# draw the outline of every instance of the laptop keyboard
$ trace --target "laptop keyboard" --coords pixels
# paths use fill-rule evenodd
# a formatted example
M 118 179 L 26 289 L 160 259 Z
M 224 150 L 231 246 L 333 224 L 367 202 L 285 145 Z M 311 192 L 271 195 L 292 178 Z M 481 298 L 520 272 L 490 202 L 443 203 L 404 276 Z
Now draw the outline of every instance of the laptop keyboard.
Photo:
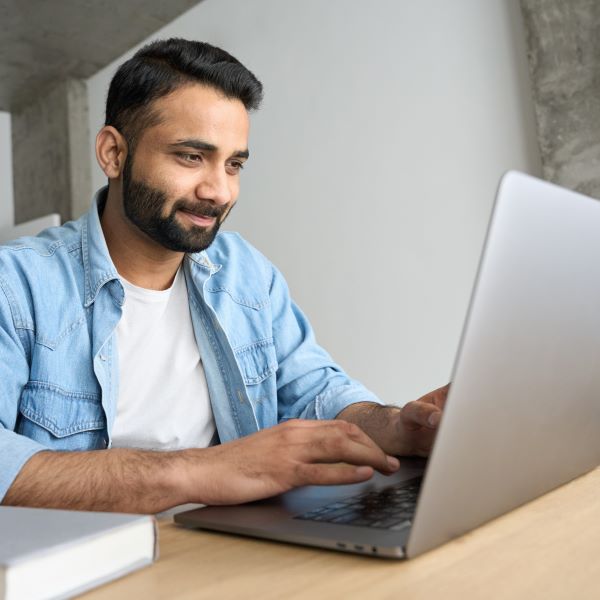
M 294 518 L 313 521 L 392 530 L 399 530 L 411 524 L 414 514 L 422 478 L 420 477 L 396 484 L 377 491 L 369 491 L 362 494 L 345 499 L 339 500 L 297 516 Z

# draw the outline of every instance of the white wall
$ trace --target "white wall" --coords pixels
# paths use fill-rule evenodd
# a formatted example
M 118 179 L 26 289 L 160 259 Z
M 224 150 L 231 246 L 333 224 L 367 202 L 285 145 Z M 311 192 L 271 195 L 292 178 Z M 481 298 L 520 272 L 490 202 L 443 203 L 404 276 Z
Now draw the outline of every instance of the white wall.
M 253 117 L 250 163 L 244 173 L 240 199 L 229 223 L 271 258 L 287 276 L 294 297 L 313 322 L 319 340 L 354 377 L 361 379 L 387 402 L 401 404 L 448 381 L 497 183 L 503 172 L 512 167 L 538 175 L 540 171 L 527 75 L 525 46 L 517 0 L 422 0 L 330 1 L 314 0 L 206 0 L 152 37 L 180 36 L 208 41 L 232 52 L 264 82 L 266 94 L 263 109 Z M 120 59 L 89 80 L 91 132 L 101 127 L 106 87 Z M 103 185 L 103 176 L 96 170 L 93 183 Z
M 14 220 L 13 180 L 12 175 L 12 151 L 11 138 L 10 117 L 9 113 L 0 111 L 0 229 L 13 225 Z

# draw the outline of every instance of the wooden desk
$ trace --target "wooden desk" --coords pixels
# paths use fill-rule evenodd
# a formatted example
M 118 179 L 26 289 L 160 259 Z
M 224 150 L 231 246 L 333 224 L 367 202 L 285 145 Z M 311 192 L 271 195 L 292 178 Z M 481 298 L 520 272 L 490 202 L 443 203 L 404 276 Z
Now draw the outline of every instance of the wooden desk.
M 298 598 L 387 598 L 396 600 L 433 599 L 561 599 L 600 599 L 600 468 L 590 473 L 452 542 L 413 560 L 394 561 L 199 531 L 185 530 L 167 520 L 160 523 L 160 558 L 156 564 L 84 595 L 87 600 L 143 599 L 254 598 L 258 600 Z

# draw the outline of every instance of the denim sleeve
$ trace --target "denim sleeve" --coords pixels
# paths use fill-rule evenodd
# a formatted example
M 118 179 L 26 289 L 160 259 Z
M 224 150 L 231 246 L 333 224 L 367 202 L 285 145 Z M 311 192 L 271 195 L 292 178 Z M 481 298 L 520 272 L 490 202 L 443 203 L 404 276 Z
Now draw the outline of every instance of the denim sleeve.
M 334 419 L 338 413 L 351 404 L 366 401 L 382 403 L 377 397 L 359 382 L 350 378 L 316 342 L 313 331 L 306 317 L 295 303 L 291 300 L 287 284 L 279 271 L 272 264 L 272 277 L 270 292 L 273 321 L 273 337 L 277 355 L 278 366 L 277 375 L 278 407 L 278 421 L 295 418 L 318 419 Z
M 12 309 L 8 298 L 12 297 L 5 282 L 0 277 L 0 503 L 24 464 L 36 453 L 48 449 L 28 438 L 14 432 L 16 424 L 21 393 L 29 378 L 29 366 L 25 350 L 19 335 L 15 320 L 19 320 L 14 313 L 16 309 L 13 301 Z

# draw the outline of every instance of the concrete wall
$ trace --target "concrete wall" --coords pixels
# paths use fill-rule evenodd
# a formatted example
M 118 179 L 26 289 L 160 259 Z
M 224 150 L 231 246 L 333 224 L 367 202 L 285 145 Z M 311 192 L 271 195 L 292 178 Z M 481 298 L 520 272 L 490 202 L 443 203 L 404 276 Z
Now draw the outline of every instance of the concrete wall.
M 207 0 L 152 37 L 179 36 L 207 40 L 232 52 L 261 78 L 267 91 L 263 109 L 253 117 L 250 161 L 243 174 L 242 193 L 229 223 L 274 261 L 285 273 L 295 298 L 313 322 L 319 340 L 352 375 L 364 381 L 387 402 L 401 404 L 448 381 L 497 183 L 502 173 L 511 167 L 540 174 L 521 17 L 517 0 L 347 1 Z M 91 132 L 102 124 L 103 103 L 114 63 L 89 80 Z M 105 182 L 98 168 L 92 175 L 96 187 Z
M 14 171 L 15 222 L 20 223 L 55 212 L 59 213 L 64 221 L 82 214 L 81 204 L 86 207 L 90 200 L 80 200 L 91 195 L 89 149 L 89 139 L 86 85 L 82 80 L 67 80 L 60 83 L 50 91 L 12 114 L 12 127 Z
M 0 229 L 13 225 L 14 219 L 13 196 L 12 159 L 11 140 L 11 123 L 10 114 L 5 112 L 0 112 Z
M 527 35 L 529 60 L 544 177 L 558 184 L 600 199 L 600 81 L 597 74 L 600 61 L 600 47 L 597 42 L 600 29 L 600 6 L 596 0 L 521 0 Z

